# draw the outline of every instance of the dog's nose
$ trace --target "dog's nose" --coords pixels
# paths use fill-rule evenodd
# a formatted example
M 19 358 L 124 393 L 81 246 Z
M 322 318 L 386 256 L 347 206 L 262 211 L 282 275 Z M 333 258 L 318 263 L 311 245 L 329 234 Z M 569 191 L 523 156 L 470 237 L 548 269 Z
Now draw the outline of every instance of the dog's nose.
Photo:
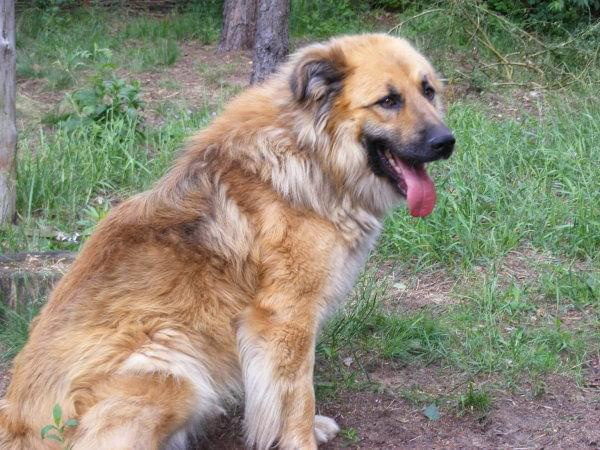
M 438 127 L 431 132 L 429 140 L 429 144 L 432 151 L 441 157 L 448 158 L 451 154 L 454 148 L 455 138 L 447 127 L 443 126 L 442 127 Z

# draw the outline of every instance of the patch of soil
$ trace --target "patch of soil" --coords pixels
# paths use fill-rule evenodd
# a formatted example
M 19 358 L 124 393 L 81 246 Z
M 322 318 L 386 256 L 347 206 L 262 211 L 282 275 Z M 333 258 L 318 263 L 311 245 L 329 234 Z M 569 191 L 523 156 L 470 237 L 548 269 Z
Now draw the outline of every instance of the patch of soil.
M 333 417 L 342 429 L 341 435 L 320 449 L 356 448 L 373 449 L 410 448 L 450 449 L 473 448 L 479 449 L 498 448 L 597 448 L 600 444 L 600 389 L 578 388 L 571 380 L 558 376 L 546 378 L 542 397 L 533 399 L 530 395 L 493 390 L 493 404 L 488 412 L 461 412 L 456 405 L 456 400 L 446 400 L 466 390 L 467 379 L 463 375 L 433 367 L 405 367 L 398 370 L 383 366 L 370 375 L 382 387 L 375 392 L 371 390 L 343 390 L 331 399 L 317 402 L 318 413 Z M 240 412 L 236 411 L 230 419 L 224 418 L 217 423 L 215 428 L 197 448 L 244 449 Z M 422 412 L 427 401 L 416 402 L 405 393 L 413 388 L 423 392 L 433 399 L 443 399 L 440 419 L 432 422 Z
M 452 291 L 458 280 L 442 269 L 416 273 L 410 273 L 403 269 L 396 268 L 393 261 L 371 260 L 368 264 L 366 273 L 374 273 L 377 283 L 385 286 L 385 293 L 381 299 L 382 305 L 385 309 L 392 311 L 413 311 L 425 308 L 443 308 L 453 304 L 458 303 L 458 299 L 452 296 Z
M 408 279 L 402 276 L 394 275 L 392 284 L 389 290 L 389 294 L 386 299 L 388 304 L 396 306 L 405 311 L 420 309 L 424 307 L 442 307 L 457 303 L 457 298 L 452 296 L 451 293 L 457 281 L 457 280 L 442 270 L 425 273 L 421 273 L 410 276 Z
M 551 376 L 545 380 L 544 394 L 536 400 L 525 394 L 515 394 L 497 390 L 493 391 L 494 400 L 488 413 L 461 412 L 455 407 L 442 406 L 440 420 L 430 421 L 423 413 L 424 405 L 409 398 L 405 392 L 414 388 L 433 398 L 442 398 L 466 390 L 466 380 L 463 375 L 443 370 L 438 367 L 404 367 L 399 370 L 390 366 L 382 365 L 370 375 L 381 387 L 376 390 L 339 390 L 335 397 L 317 402 L 317 413 L 335 418 L 343 432 L 331 442 L 319 448 L 331 450 L 345 448 L 378 449 L 407 448 L 452 449 L 487 449 L 492 448 L 531 449 L 554 448 L 600 448 L 600 388 L 579 388 L 569 379 L 558 376 Z M 209 432 L 195 448 L 200 449 L 244 450 L 241 412 L 239 408 L 212 424 Z M 0 372 L 0 393 L 4 392 L 7 382 L 7 367 L 3 365 Z M 352 439 L 350 429 L 357 438 Z
M 355 393 L 345 392 L 338 399 L 322 406 L 323 412 L 332 415 L 343 428 L 351 427 L 357 430 L 358 442 L 352 443 L 339 437 L 324 448 L 333 449 L 348 447 L 359 448 L 433 448 L 445 449 L 456 448 L 539 448 L 549 447 L 574 448 L 596 447 L 600 441 L 600 429 L 598 425 L 598 416 L 600 409 L 600 399 L 597 392 L 578 389 L 566 380 L 557 379 L 552 381 L 547 388 L 547 392 L 542 400 L 531 400 L 523 396 L 508 396 L 496 398 L 492 408 L 487 415 L 467 413 L 463 415 L 442 410 L 441 419 L 432 422 L 423 415 L 422 408 L 389 393 L 379 394 L 364 392 Z

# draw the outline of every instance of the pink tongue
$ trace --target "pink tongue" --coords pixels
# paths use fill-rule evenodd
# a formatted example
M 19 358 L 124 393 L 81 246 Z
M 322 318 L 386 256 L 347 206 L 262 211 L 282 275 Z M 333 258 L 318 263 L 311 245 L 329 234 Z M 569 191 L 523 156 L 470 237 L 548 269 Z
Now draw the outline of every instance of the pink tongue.
M 417 167 L 413 167 L 406 164 L 400 159 L 395 160 L 402 172 L 403 177 L 406 183 L 406 189 L 407 203 L 410 213 L 414 217 L 424 217 L 431 213 L 435 205 L 436 199 L 436 194 L 435 187 L 424 166 Z

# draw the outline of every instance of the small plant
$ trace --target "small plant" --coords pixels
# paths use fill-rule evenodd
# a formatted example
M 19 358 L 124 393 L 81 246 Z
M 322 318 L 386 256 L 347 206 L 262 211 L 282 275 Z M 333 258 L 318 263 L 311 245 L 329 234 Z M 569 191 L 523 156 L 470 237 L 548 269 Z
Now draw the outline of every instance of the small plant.
M 487 412 L 491 405 L 492 401 L 491 396 L 486 391 L 477 389 L 474 388 L 471 382 L 468 389 L 466 393 L 461 395 L 459 399 L 459 408 L 463 411 L 467 411 L 474 412 L 472 411 Z
M 340 436 L 347 441 L 351 442 L 352 443 L 357 443 L 359 439 L 358 433 L 356 429 L 352 427 L 347 428 L 343 429 L 340 432 Z
M 76 79 L 76 72 L 80 69 L 86 66 L 86 62 L 90 59 L 92 53 L 86 50 L 77 49 L 73 51 L 66 49 L 60 49 L 58 52 L 57 58 L 52 64 L 48 74 L 49 86 L 53 89 L 63 89 L 75 83 Z
M 85 236 L 89 236 L 97 224 L 99 222 L 108 215 L 108 213 L 110 210 L 110 203 L 107 201 L 103 201 L 100 203 L 99 201 L 98 205 L 88 205 L 83 211 L 84 217 L 79 221 L 79 225 L 84 227 L 82 234 Z
M 546 394 L 547 390 L 547 386 L 543 379 L 539 378 L 540 377 L 536 377 L 532 380 L 531 387 L 531 396 L 535 399 L 540 399 Z
M 91 87 L 79 90 L 67 96 L 74 111 L 61 117 L 57 121 L 67 129 L 73 129 L 81 124 L 96 123 L 103 124 L 119 118 L 123 118 L 134 122 L 139 120 L 139 113 L 142 108 L 143 104 L 139 94 L 140 90 L 139 82 L 135 81 L 130 84 L 124 80 L 113 76 L 108 79 L 96 78 Z
M 62 420 L 62 410 L 59 404 L 55 404 L 52 415 L 53 415 L 53 424 L 46 425 L 41 430 L 41 436 L 42 440 L 46 439 L 55 441 L 63 445 L 64 450 L 70 448 L 65 439 L 65 432 L 67 428 L 73 428 L 78 425 L 78 421 L 72 418 L 63 423 Z

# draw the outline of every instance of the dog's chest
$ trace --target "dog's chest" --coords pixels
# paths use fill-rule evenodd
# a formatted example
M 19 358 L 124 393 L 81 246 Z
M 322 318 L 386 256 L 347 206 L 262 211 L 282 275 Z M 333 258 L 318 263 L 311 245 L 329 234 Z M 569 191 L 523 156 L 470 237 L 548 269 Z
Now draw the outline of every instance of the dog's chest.
M 346 299 L 351 290 L 354 285 L 357 278 L 363 269 L 370 251 L 373 247 L 381 230 L 377 229 L 365 235 L 356 246 L 351 247 L 347 246 L 338 246 L 331 256 L 331 268 L 325 292 L 325 297 L 326 305 L 323 318 L 330 316 Z

